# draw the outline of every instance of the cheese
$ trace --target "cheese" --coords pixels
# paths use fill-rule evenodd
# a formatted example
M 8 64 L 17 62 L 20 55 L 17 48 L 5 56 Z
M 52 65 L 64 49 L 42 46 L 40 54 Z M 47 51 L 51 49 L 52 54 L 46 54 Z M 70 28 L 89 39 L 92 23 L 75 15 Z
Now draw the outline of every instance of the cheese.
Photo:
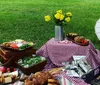
M 9 83 L 12 82 L 12 78 L 10 77 L 6 77 L 5 79 L 5 83 Z

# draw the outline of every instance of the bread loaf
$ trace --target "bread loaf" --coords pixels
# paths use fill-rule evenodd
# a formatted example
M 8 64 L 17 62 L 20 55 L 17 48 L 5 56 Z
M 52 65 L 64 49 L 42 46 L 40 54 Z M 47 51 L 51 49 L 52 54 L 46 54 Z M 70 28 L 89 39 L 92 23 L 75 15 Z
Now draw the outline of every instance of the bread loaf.
M 55 79 L 48 79 L 48 83 L 51 83 L 58 84 L 58 81 Z
M 32 76 L 29 81 L 29 79 L 26 79 L 25 81 L 25 85 L 29 85 L 27 84 L 33 85 L 42 85 L 46 83 L 48 79 L 48 78 L 52 78 L 52 76 L 49 72 L 41 71 L 42 72 L 37 72 L 34 74 Z M 30 82 L 31 81 L 33 82 Z M 33 84 L 31 84 L 31 83 L 32 83 Z
M 35 75 L 34 73 L 30 79 L 26 79 L 25 81 L 25 85 L 43 85 L 47 83 L 54 85 L 59 85 L 59 82 L 57 80 L 53 78 L 51 74 L 48 72 L 42 71 L 40 72 L 36 72 Z

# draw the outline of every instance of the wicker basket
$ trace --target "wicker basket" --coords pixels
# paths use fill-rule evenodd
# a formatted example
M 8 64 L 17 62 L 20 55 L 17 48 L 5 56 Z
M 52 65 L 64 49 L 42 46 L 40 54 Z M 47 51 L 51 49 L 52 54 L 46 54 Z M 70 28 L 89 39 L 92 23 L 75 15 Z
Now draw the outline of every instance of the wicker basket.
M 15 63 L 18 59 L 23 57 L 24 56 L 28 56 L 36 53 L 36 49 L 28 49 L 24 51 L 15 51 L 7 50 L 3 49 L 3 51 L 6 53 L 2 55 L 6 57 L 10 59 L 6 62 L 2 64 L 3 66 L 10 67 L 15 67 L 16 65 L 16 63 Z
M 14 61 L 15 61 L 15 58 L 13 57 L 11 57 L 8 61 L 2 64 L 3 66 L 10 67 L 15 67 L 16 65 Z
M 12 56 L 17 57 L 27 56 L 30 55 L 35 54 L 37 49 L 33 48 L 29 48 L 21 51 L 11 50 L 6 49 L 2 48 L 3 54 L 4 56 L 8 57 Z

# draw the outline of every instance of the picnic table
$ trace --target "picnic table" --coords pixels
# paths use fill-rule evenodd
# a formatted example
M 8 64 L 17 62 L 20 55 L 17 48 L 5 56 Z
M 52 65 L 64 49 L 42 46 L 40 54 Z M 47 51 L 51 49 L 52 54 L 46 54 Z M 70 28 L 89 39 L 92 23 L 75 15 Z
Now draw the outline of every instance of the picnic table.
M 100 54 L 100 51 L 96 49 L 95 48 L 92 42 L 90 41 L 89 40 L 89 45 L 87 46 L 83 46 L 76 44 L 72 42 L 65 41 L 64 43 L 64 41 L 58 42 L 60 41 L 55 41 L 54 38 L 52 38 L 44 44 L 40 49 L 36 51 L 36 54 L 39 55 L 43 56 L 50 60 L 54 65 L 58 66 L 62 66 L 62 62 L 72 61 L 70 60 L 72 60 L 72 56 L 75 55 L 85 55 L 88 62 L 93 68 L 95 68 L 99 66 L 100 66 L 100 56 L 99 58 Z
M 48 63 L 45 67 L 45 69 L 49 69 L 51 68 L 63 66 L 62 63 L 63 62 L 71 61 L 72 60 L 72 56 L 75 55 L 85 55 L 86 57 L 86 59 L 90 65 L 91 65 L 93 69 L 98 68 L 96 67 L 100 66 L 100 51 L 96 49 L 95 48 L 92 42 L 90 41 L 89 40 L 89 45 L 87 46 L 83 46 L 76 44 L 72 42 L 67 41 L 69 40 L 61 41 L 56 41 L 54 40 L 56 39 L 52 38 L 44 44 L 40 49 L 36 51 L 36 54 L 39 55 L 46 57 L 48 61 Z M 74 85 L 90 85 L 86 83 L 81 79 L 79 78 L 68 77 L 67 75 L 65 76 L 64 74 L 65 77 L 74 83 Z M 66 85 L 65 83 L 64 85 Z

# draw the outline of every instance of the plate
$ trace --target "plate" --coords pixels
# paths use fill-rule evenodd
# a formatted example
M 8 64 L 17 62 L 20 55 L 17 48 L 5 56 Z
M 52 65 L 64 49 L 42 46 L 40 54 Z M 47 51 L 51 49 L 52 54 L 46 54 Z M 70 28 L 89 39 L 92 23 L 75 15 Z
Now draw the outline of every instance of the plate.
M 84 39 L 88 41 L 87 42 L 86 44 L 77 42 L 76 43 L 73 39 L 69 38 L 67 39 L 70 41 L 71 41 L 76 44 L 83 46 L 88 46 L 89 44 L 89 40 L 88 39 Z

